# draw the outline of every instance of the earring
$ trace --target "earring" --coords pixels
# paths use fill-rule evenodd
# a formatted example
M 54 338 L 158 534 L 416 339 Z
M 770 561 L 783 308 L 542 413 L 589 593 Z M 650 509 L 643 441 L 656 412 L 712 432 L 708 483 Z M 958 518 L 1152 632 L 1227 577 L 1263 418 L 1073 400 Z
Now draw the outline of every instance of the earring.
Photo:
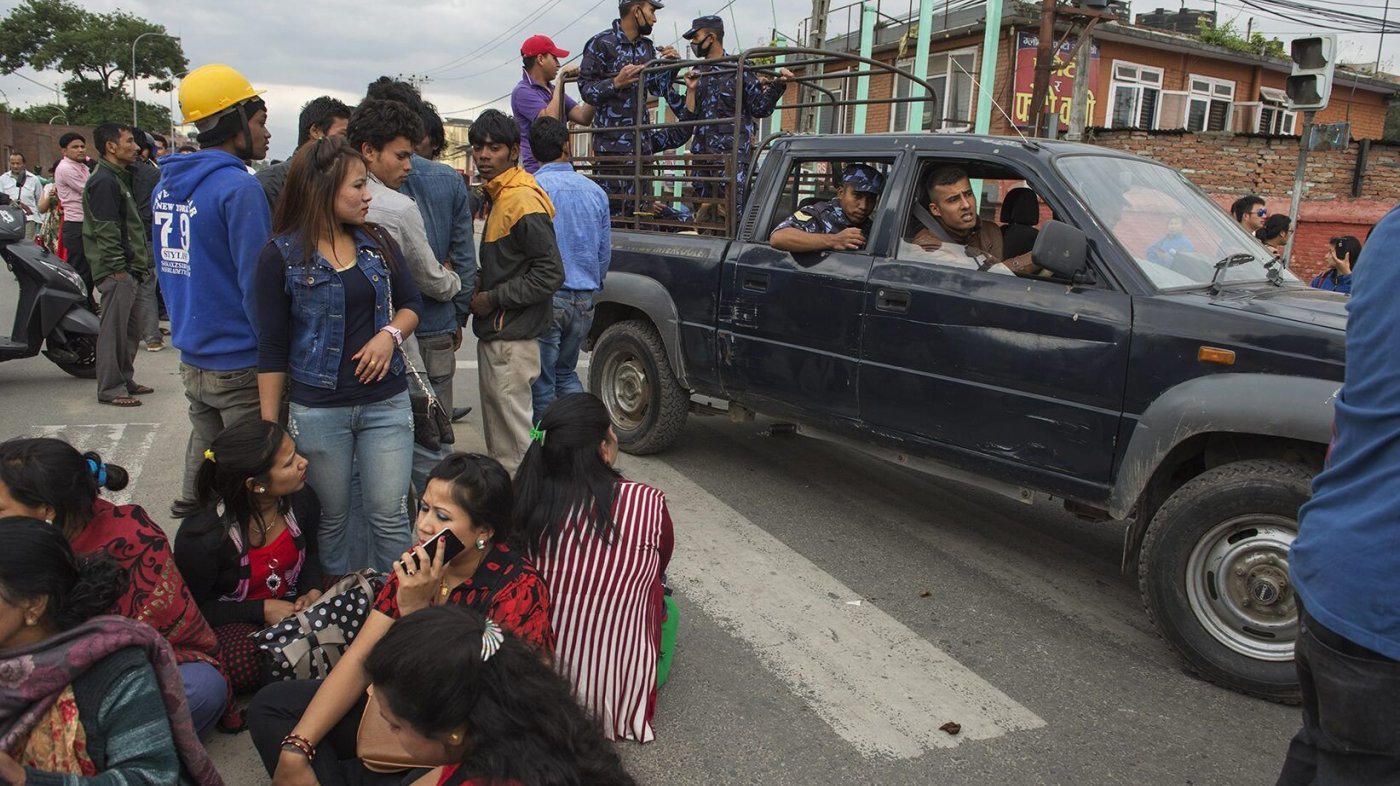
M 25 620 L 26 626 L 31 627 L 36 626 L 38 622 L 38 619 L 34 617 L 26 615 Z
M 267 490 L 265 486 L 258 486 L 254 488 L 254 492 L 258 494 L 264 494 Z
M 476 549 L 483 552 L 486 548 L 486 539 L 483 537 L 479 537 L 475 542 Z
M 454 732 L 448 737 L 450 744 L 455 745 L 459 744 L 462 740 L 462 734 Z

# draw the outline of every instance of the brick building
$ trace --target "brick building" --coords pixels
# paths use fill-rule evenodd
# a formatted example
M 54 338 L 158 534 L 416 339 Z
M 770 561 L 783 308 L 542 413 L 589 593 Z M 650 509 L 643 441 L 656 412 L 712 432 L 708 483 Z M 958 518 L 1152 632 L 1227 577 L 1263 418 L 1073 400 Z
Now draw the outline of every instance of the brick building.
M 92 127 L 56 124 L 45 124 L 17 121 L 7 112 L 0 111 L 0 153 L 7 162 L 10 153 L 18 152 L 24 155 L 30 171 L 40 171 L 46 177 L 52 177 L 52 167 L 62 155 L 57 142 L 63 134 L 73 131 L 80 133 L 91 142 Z
M 1191 36 L 1130 24 L 1125 20 L 1096 26 L 1091 58 L 1086 142 L 1127 150 L 1174 165 L 1224 207 L 1248 192 L 1266 196 L 1272 210 L 1287 210 L 1303 119 L 1288 108 L 1283 91 L 1291 62 L 1210 46 Z M 1317 115 L 1317 123 L 1350 122 L 1350 150 L 1311 155 L 1293 263 L 1301 276 L 1318 271 L 1330 236 L 1350 234 L 1363 238 L 1377 219 L 1400 200 L 1400 145 L 1381 142 L 1387 115 L 1400 84 L 1357 72 L 1338 69 L 1329 106 Z M 946 134 L 972 131 L 981 69 L 985 6 L 975 6 L 943 16 L 935 12 L 927 75 L 937 95 L 916 120 L 922 130 Z M 1039 29 L 1039 6 L 1008 0 L 1001 20 L 990 132 L 997 135 L 1030 134 L 1030 106 Z M 871 56 L 913 72 L 917 21 L 893 23 L 882 15 Z M 1068 131 L 1077 65 L 1067 56 L 1075 39 L 1071 35 L 1058 55 L 1047 103 L 1060 118 L 1060 133 Z M 910 104 L 876 103 L 867 108 L 866 132 L 908 129 Z M 829 51 L 858 52 L 858 20 L 828 19 Z M 818 109 L 815 130 L 855 132 L 853 107 Z M 822 88 L 846 99 L 856 95 L 856 80 L 842 75 L 851 63 L 835 63 L 826 67 Z M 869 98 L 907 97 L 911 84 L 885 74 L 870 77 Z M 786 109 L 781 120 L 784 130 L 797 130 L 799 110 Z M 796 88 L 791 88 L 785 103 L 796 103 Z M 1069 26 L 1062 22 L 1056 34 L 1064 37 Z

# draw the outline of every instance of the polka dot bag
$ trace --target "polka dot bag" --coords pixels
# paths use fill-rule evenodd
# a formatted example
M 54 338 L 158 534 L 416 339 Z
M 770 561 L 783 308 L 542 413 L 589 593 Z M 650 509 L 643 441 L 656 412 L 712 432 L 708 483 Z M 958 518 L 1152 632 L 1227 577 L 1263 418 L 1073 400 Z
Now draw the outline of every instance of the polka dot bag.
M 346 576 L 330 588 L 316 603 L 284 620 L 253 635 L 255 643 L 270 658 L 270 672 L 274 680 L 312 679 L 326 677 L 364 624 L 376 596 L 384 584 L 384 579 L 377 571 L 367 569 Z

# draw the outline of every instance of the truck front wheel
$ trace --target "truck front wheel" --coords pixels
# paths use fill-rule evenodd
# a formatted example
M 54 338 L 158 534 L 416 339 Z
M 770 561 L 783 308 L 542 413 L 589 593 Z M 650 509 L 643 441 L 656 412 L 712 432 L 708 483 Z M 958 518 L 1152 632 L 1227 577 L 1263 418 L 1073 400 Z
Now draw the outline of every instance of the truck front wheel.
M 590 366 L 590 390 L 602 400 L 607 409 L 621 449 L 631 454 L 642 455 L 660 452 L 672 444 L 683 430 L 689 407 L 689 395 L 672 373 L 660 335 L 651 324 L 640 320 L 617 322 L 607 328 L 596 342 Z
M 1310 497 L 1311 471 L 1301 464 L 1271 460 L 1249 460 L 1218 466 L 1192 479 L 1170 496 L 1153 517 L 1140 551 L 1140 590 L 1147 612 L 1161 634 L 1197 675 L 1233 690 L 1274 701 L 1296 703 L 1300 697 L 1292 650 L 1297 633 L 1298 605 L 1288 570 L 1289 549 L 1296 536 L 1298 508 Z

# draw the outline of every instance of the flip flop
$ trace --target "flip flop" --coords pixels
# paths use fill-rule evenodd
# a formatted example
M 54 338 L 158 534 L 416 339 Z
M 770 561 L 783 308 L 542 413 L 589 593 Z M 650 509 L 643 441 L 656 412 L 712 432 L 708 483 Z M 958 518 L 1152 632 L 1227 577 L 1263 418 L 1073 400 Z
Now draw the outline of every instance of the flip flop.
M 153 388 L 143 385 L 136 385 L 128 390 L 130 395 L 143 395 L 150 394 L 155 392 Z
M 107 400 L 98 399 L 99 403 L 119 407 L 132 407 L 141 406 L 142 402 L 138 399 L 128 396 Z

